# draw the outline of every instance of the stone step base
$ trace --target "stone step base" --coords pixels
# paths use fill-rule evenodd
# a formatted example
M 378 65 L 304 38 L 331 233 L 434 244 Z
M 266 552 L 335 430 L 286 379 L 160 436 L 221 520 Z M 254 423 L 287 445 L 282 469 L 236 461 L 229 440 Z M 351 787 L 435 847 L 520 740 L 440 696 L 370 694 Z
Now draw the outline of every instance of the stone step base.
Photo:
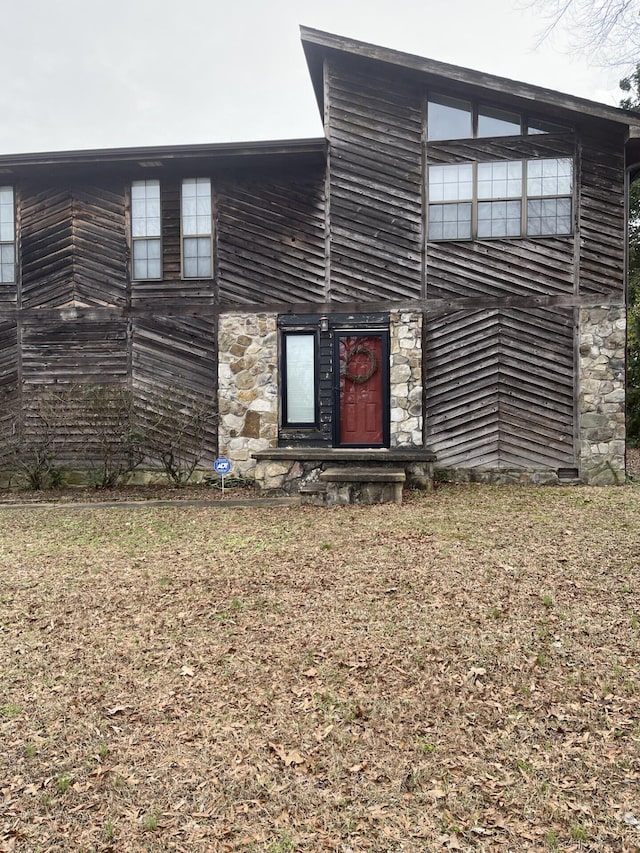
M 370 505 L 388 502 L 401 503 L 403 485 L 407 479 L 404 469 L 365 467 L 341 467 L 339 468 L 329 468 L 322 472 L 318 481 L 301 486 L 300 491 L 301 502 L 305 505 L 337 505 L 360 504 Z

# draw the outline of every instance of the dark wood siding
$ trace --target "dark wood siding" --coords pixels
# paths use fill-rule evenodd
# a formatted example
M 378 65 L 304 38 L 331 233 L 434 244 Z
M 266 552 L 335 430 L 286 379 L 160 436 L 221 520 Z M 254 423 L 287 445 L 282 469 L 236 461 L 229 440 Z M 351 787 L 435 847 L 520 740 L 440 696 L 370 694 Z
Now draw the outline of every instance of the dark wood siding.
M 422 96 L 419 90 L 374 71 L 362 73 L 336 63 L 330 65 L 328 72 L 329 84 L 328 132 L 330 143 L 330 181 L 329 190 L 331 298 L 335 301 L 355 301 L 394 300 L 419 297 L 422 292 Z
M 224 181 L 216 185 L 217 213 L 217 277 L 221 303 L 228 304 L 283 302 L 321 302 L 324 297 L 325 276 L 324 197 L 324 178 L 322 172 L 308 177 L 296 177 L 268 180 Z
M 498 240 L 429 242 L 427 250 L 427 296 L 431 298 L 484 297 L 495 298 L 512 296 L 567 295 L 573 293 L 575 277 L 574 264 L 574 236 L 566 237 L 525 238 Z M 523 160 L 529 158 L 575 156 L 575 139 L 571 134 L 566 136 L 511 137 L 499 139 L 483 139 L 429 143 L 427 151 L 429 163 L 485 162 L 491 160 Z
M 621 299 L 624 292 L 624 278 L 625 204 L 623 143 L 621 139 L 609 138 L 605 140 L 587 138 L 582 146 L 581 159 L 582 181 L 581 185 L 580 224 L 581 247 L 580 262 L 580 292 L 585 295 L 609 294 Z
M 427 442 L 437 455 L 439 465 L 451 467 L 499 466 L 550 467 L 573 466 L 575 462 L 573 443 L 574 397 L 574 322 L 573 309 L 496 308 L 426 316 L 426 358 Z
M 20 194 L 21 308 L 58 308 L 70 305 L 122 307 L 126 304 L 128 283 L 125 232 L 124 186 L 113 188 L 88 184 L 63 188 L 24 187 Z
M 189 395 L 215 408 L 217 389 L 217 322 L 213 317 L 181 318 L 156 316 L 134 320 L 132 332 L 132 381 L 135 398 L 143 412 L 150 406 L 156 406 L 166 398 L 179 401 Z M 217 425 L 212 419 L 205 443 L 208 462 L 215 458 L 217 450 Z
M 27 385 L 42 385 L 62 383 L 92 383 L 125 382 L 127 374 L 127 324 L 125 320 L 110 320 L 99 318 L 92 320 L 45 320 L 36 316 L 24 320 L 22 326 L 22 360 L 23 382 Z

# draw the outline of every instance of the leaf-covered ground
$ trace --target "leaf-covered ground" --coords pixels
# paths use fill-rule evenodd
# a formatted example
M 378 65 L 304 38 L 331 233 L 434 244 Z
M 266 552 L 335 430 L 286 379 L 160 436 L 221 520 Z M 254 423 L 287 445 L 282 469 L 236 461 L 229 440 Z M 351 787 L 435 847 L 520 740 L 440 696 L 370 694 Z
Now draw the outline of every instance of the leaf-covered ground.
M 447 486 L 432 495 L 412 496 L 401 507 L 269 508 L 3 509 L 0 513 L 0 847 L 2 851 L 341 851 L 631 851 L 640 849 L 640 489 L 542 489 Z

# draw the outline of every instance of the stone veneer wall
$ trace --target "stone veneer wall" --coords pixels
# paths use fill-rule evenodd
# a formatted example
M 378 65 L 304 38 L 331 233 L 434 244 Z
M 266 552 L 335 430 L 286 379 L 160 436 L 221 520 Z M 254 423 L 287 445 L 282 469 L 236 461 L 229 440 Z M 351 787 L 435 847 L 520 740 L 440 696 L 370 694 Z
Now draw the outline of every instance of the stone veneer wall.
M 580 475 L 582 480 L 592 485 L 604 485 L 623 483 L 625 478 L 625 371 L 626 311 L 624 306 L 606 307 L 582 307 L 579 317 L 579 443 Z
M 277 446 L 278 401 L 277 372 L 277 337 L 276 314 L 224 314 L 219 319 L 219 356 L 218 379 L 219 419 L 219 453 L 229 458 L 233 465 L 233 475 L 252 478 L 256 462 L 251 457 L 252 452 Z
M 410 312 L 391 312 L 390 319 L 390 437 L 392 447 L 410 446 L 423 447 L 422 384 L 422 314 Z

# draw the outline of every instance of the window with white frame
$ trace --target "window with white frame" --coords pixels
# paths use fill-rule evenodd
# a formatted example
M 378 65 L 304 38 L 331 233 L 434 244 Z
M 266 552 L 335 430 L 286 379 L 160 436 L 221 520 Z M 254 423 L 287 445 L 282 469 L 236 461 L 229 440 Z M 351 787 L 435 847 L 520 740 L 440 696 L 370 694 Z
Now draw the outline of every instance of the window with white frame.
M 212 274 L 212 207 L 211 182 L 209 178 L 189 178 L 182 181 L 181 225 L 182 229 L 182 269 L 184 278 L 210 278 Z
M 523 160 L 429 166 L 428 175 L 429 206 L 428 239 L 433 241 L 519 237 L 524 234 L 534 237 L 572 234 L 573 163 L 571 157 Z
M 0 283 L 15 283 L 15 229 L 14 196 L 13 186 L 0 186 Z
M 134 280 L 157 279 L 162 278 L 161 223 L 160 182 L 156 179 L 133 181 L 131 188 L 132 271 Z

